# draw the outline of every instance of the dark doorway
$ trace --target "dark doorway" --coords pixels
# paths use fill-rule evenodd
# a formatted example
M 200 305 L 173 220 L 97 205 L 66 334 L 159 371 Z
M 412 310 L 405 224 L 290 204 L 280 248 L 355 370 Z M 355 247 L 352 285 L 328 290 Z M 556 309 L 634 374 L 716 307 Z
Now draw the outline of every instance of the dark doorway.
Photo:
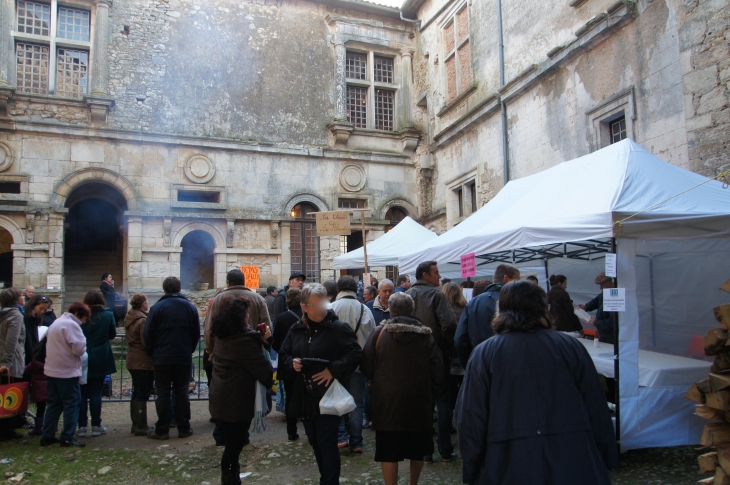
M 291 223 L 290 242 L 291 264 L 292 272 L 301 272 L 305 274 L 308 282 L 320 282 L 320 256 L 319 239 L 316 234 L 316 227 L 315 214 L 319 210 L 314 206 L 307 203 L 302 203 L 295 206 L 292 210 L 290 215 L 296 220 Z
M 0 282 L 3 288 L 8 288 L 13 286 L 13 253 L 11 247 L 13 243 L 13 238 L 10 232 L 5 229 L 0 227 Z
M 193 284 L 204 283 L 208 283 L 211 287 L 215 287 L 214 276 L 214 255 L 215 243 L 213 238 L 207 232 L 200 230 L 195 230 L 184 236 L 181 242 L 182 251 L 180 268 L 181 274 L 181 282 L 183 289 L 188 289 Z

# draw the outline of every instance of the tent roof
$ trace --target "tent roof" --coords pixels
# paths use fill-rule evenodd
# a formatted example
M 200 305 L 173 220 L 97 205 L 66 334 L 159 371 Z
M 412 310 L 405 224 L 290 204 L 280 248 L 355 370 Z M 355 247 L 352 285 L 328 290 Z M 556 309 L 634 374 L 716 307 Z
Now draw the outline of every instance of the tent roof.
M 730 229 L 730 190 L 723 190 L 721 182 L 711 181 L 678 197 L 667 200 L 709 179 L 663 161 L 628 139 L 580 158 L 565 162 L 536 174 L 510 182 L 490 202 L 460 224 L 419 249 L 400 257 L 400 269 L 402 273 L 413 272 L 420 261 L 434 260 L 440 263 L 458 262 L 461 255 L 474 252 L 478 255 L 568 242 L 598 240 L 613 237 L 677 237 L 718 234 Z M 663 201 L 667 201 L 617 226 L 613 223 Z
M 398 265 L 398 258 L 404 254 L 411 251 L 436 238 L 437 234 L 427 229 L 409 217 L 406 217 L 391 230 L 367 245 L 368 257 L 368 263 L 369 267 L 392 266 Z M 345 269 L 364 268 L 363 248 L 358 248 L 334 259 L 333 269 Z

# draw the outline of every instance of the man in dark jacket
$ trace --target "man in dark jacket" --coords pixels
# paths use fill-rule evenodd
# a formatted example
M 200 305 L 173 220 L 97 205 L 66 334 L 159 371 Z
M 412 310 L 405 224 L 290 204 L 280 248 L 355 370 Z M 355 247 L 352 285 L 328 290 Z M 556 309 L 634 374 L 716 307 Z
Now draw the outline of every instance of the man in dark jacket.
M 410 276 L 406 274 L 402 274 L 397 277 L 396 282 L 397 286 L 394 293 L 405 292 L 411 288 Z
M 156 409 L 158 417 L 154 432 L 147 436 L 153 439 L 168 439 L 171 419 L 171 388 L 176 400 L 176 419 L 178 430 L 178 437 L 184 438 L 193 434 L 190 424 L 190 407 L 188 390 L 192 361 L 192 354 L 198 346 L 200 334 L 199 315 L 196 307 L 181 293 L 181 283 L 177 277 L 167 277 L 163 283 L 164 296 L 150 308 L 144 332 L 145 347 L 153 362 L 157 395 L 156 402 Z
M 102 292 L 105 302 L 106 307 L 115 312 L 115 299 L 116 293 L 114 287 L 114 281 L 111 273 L 103 273 L 102 280 L 100 286 L 100 291 Z
M 275 321 L 277 316 L 282 313 L 287 311 L 286 298 L 286 293 L 289 288 L 297 288 L 301 290 L 306 279 L 306 275 L 302 272 L 293 272 L 290 277 L 288 285 L 284 287 L 284 291 L 279 292 L 274 302 L 274 314 L 270 316 L 272 321 Z
M 392 281 L 385 279 L 379 283 L 379 286 L 377 298 L 366 302 L 366 305 L 371 311 L 375 320 L 375 325 L 380 325 L 385 320 L 389 319 L 390 315 L 388 303 L 390 296 L 394 293 L 394 289 Z
M 495 271 L 493 284 L 486 287 L 484 291 L 477 297 L 470 300 L 463 312 L 456 331 L 455 340 L 456 352 L 462 365 L 466 366 L 472 350 L 478 345 L 493 335 L 491 324 L 492 320 L 497 312 L 497 306 L 499 299 L 499 294 L 503 285 L 520 278 L 520 271 L 513 265 L 505 263 L 499 265 Z
M 613 321 L 612 316 L 614 312 L 607 312 L 603 310 L 603 289 L 613 288 L 613 280 L 602 272 L 596 277 L 595 282 L 601 289 L 600 293 L 593 299 L 585 305 L 578 305 L 578 307 L 586 311 L 592 311 L 597 310 L 596 315 L 589 323 L 597 328 L 599 335 L 599 341 L 612 344 L 614 343 Z
M 438 428 L 438 450 L 444 462 L 452 461 L 455 457 L 453 445 L 451 441 L 452 420 L 451 387 L 450 376 L 451 359 L 454 355 L 454 334 L 457 323 L 445 295 L 438 286 L 441 278 L 436 261 L 426 261 L 418 265 L 416 272 L 417 281 L 406 293 L 414 299 L 414 311 L 413 316 L 431 329 L 435 341 L 442 353 L 443 359 L 445 383 L 436 397 Z M 427 456 L 423 458 L 428 464 L 433 462 L 432 456 Z
M 270 316 L 273 324 L 274 318 L 274 303 L 278 294 L 277 288 L 273 286 L 269 286 L 267 289 L 265 299 L 268 311 Z

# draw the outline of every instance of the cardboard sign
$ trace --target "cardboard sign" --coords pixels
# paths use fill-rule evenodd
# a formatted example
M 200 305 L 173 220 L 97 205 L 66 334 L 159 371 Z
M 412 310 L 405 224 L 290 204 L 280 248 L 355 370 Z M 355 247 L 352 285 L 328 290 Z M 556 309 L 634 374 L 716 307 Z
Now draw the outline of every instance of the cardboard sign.
M 370 273 L 363 273 L 362 282 L 363 280 L 363 291 L 366 286 L 371 286 L 371 278 Z
M 50 274 L 48 275 L 47 276 L 47 283 L 46 288 L 51 289 L 60 289 L 61 287 L 61 275 L 59 274 Z
M 620 312 L 625 312 L 626 306 L 625 288 L 611 288 L 603 290 L 603 311 Z
M 259 266 L 241 266 L 240 269 L 244 274 L 245 280 L 245 287 L 252 289 L 258 289 L 260 284 L 259 275 Z
M 334 236 L 349 235 L 351 234 L 350 223 L 350 218 L 349 211 L 332 211 L 328 212 L 318 212 L 315 214 L 316 218 L 316 222 L 317 236 Z
M 617 278 L 617 255 L 612 253 L 607 253 L 605 256 L 605 275 L 612 278 Z
M 464 278 L 476 276 L 476 268 L 475 253 L 467 253 L 469 254 L 462 255 L 460 260 L 461 266 L 461 277 Z

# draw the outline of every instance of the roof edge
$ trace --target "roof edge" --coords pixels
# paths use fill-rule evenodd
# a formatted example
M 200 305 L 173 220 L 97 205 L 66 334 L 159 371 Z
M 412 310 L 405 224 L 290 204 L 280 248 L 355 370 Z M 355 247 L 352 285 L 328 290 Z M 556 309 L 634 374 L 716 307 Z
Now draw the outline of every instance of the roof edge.
M 415 20 L 419 10 L 425 2 L 425 0 L 405 0 L 400 9 L 400 10 L 405 17 Z
M 369 2 L 365 0 L 308 0 L 314 3 L 322 4 L 338 8 L 348 9 L 400 20 L 400 9 L 396 8 Z

